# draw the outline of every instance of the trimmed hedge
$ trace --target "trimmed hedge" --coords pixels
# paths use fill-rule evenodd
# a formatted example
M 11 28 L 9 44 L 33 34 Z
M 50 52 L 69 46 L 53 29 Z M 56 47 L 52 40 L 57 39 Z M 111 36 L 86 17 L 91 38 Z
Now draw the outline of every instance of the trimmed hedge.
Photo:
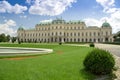
M 90 43 L 89 46 L 91 47 L 95 47 L 94 43 Z
M 115 64 L 115 61 L 112 55 L 107 51 L 99 49 L 95 49 L 89 53 L 86 57 L 83 63 L 85 67 L 86 70 L 91 72 L 92 73 L 98 75 L 110 74 L 111 73 L 113 68 Z

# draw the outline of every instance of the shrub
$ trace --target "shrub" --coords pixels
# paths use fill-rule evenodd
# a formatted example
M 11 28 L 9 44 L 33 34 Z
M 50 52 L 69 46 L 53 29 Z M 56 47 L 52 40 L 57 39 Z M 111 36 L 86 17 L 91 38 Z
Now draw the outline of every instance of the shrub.
M 94 43 L 90 43 L 89 46 L 91 47 L 95 47 Z
M 18 41 L 18 44 L 21 44 L 21 41 Z
M 62 42 L 59 42 L 59 45 L 62 45 Z
M 107 51 L 98 49 L 95 49 L 89 53 L 86 57 L 83 63 L 85 67 L 86 70 L 89 71 L 94 74 L 98 75 L 102 75 L 111 73 L 113 68 L 115 64 L 115 61 L 112 55 Z

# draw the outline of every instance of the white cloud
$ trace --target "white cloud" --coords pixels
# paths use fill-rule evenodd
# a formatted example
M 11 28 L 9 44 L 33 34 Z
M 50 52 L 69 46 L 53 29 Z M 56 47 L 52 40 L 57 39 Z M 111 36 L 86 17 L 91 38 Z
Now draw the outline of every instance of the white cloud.
M 47 19 L 49 20 L 44 20 L 40 21 L 41 23 L 52 22 L 52 19 Z
M 115 2 L 115 0 L 96 0 L 97 4 L 98 3 L 105 8 L 113 7 Z
M 109 13 L 113 12 L 117 10 L 118 9 L 114 8 L 115 4 L 115 0 L 96 0 L 96 2 L 100 4 L 104 9 L 103 8 L 103 12 L 108 13 Z
M 18 4 L 15 4 L 13 7 L 9 2 L 5 1 L 0 1 L 0 11 L 1 13 L 5 13 L 5 12 L 18 14 L 21 13 L 25 13 L 23 12 L 27 10 L 27 7 L 26 6 L 22 6 Z
M 103 8 L 103 12 L 106 12 L 104 13 L 109 14 L 109 17 L 104 17 L 99 20 L 97 20 L 101 22 L 100 20 L 105 19 L 110 23 L 113 29 L 113 31 L 114 33 L 118 31 L 120 31 L 120 25 L 119 27 L 120 23 L 120 8 L 116 8 L 115 5 L 115 0 L 96 0 L 96 2 L 98 2 Z
M 61 14 L 62 13 L 69 7 L 71 7 L 71 4 L 77 1 L 75 0 L 27 0 L 28 3 L 32 2 L 34 4 L 30 6 L 29 12 L 30 14 L 43 15 L 48 15 L 52 16 Z
M 3 33 L 8 34 L 12 36 L 15 36 L 17 31 L 12 28 L 16 26 L 16 22 L 12 20 L 9 20 L 7 21 L 3 24 L 0 24 L 0 34 Z
M 119 31 L 120 31 L 120 12 L 113 14 L 109 17 L 104 17 L 98 20 L 96 19 L 90 18 L 84 19 L 85 22 L 87 26 L 96 26 L 101 27 L 103 23 L 103 22 L 108 21 L 106 22 L 110 23 L 111 26 L 113 30 L 113 33 L 115 33 Z
M 93 18 L 88 18 L 83 20 L 85 21 L 85 22 L 87 26 L 96 26 L 100 27 L 101 26 L 101 22 L 100 21 Z

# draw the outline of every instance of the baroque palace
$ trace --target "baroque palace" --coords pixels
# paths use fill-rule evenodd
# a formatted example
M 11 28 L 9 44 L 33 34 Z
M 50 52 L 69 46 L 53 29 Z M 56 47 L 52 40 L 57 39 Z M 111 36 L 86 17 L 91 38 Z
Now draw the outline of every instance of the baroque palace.
M 36 25 L 34 29 L 26 30 L 24 28 L 20 27 L 17 32 L 18 33 L 18 37 L 19 41 L 24 42 L 113 42 L 112 28 L 111 27 L 109 23 L 105 22 L 102 24 L 100 28 L 96 26 L 91 26 L 87 27 L 85 23 L 86 22 L 78 21 L 68 21 L 68 22 L 62 19 L 57 18 L 57 19 L 54 20 L 50 22 L 41 22 L 41 23 Z

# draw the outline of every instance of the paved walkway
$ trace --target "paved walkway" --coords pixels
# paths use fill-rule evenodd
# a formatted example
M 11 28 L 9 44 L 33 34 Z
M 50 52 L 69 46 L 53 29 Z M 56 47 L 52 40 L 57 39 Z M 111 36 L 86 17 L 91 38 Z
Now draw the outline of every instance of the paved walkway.
M 102 49 L 107 50 L 112 53 L 115 57 L 116 63 L 115 67 L 116 66 L 118 69 L 119 70 L 115 71 L 115 73 L 117 77 L 118 78 L 114 80 L 120 80 L 120 45 L 116 45 L 104 44 L 95 44 L 95 46 Z
M 107 50 L 112 53 L 112 54 L 117 56 L 120 57 L 120 45 L 116 45 L 106 44 L 95 44 L 96 47 Z

